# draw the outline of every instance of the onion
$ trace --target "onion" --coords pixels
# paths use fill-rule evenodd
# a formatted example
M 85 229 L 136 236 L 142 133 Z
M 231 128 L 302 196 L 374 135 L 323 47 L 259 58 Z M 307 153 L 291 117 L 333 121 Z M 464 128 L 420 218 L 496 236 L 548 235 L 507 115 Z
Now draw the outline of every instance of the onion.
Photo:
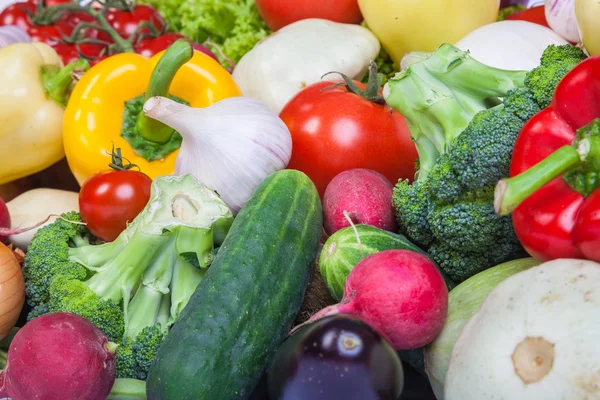
M 10 249 L 4 245 L 0 243 L 0 334 L 0 338 L 4 338 L 16 324 L 24 304 L 25 296 L 25 285 L 20 265 Z
M 31 39 L 27 33 L 19 27 L 11 25 L 5 26 L 0 26 L 0 48 L 8 46 L 15 43 L 27 43 L 31 42 Z
M 545 0 L 545 15 L 549 25 L 552 29 L 568 41 L 575 43 L 580 42 L 580 35 L 578 30 L 577 21 L 575 14 L 575 0 Z

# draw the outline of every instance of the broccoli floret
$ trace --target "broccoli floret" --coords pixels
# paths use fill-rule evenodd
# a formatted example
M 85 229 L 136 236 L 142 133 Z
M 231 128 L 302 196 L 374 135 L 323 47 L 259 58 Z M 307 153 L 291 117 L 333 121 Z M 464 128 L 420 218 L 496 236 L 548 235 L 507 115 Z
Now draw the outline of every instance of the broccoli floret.
M 116 367 L 116 378 L 128 378 L 137 379 L 137 369 L 136 362 L 132 345 L 127 344 L 123 344 L 118 346 L 117 350 Z
M 395 187 L 393 199 L 402 233 L 422 247 L 427 249 L 432 257 L 451 278 L 461 281 L 486 268 L 524 255 L 524 251 L 515 235 L 510 218 L 496 215 L 493 207 L 494 189 L 499 179 L 508 175 L 513 148 L 521 128 L 534 115 L 548 105 L 556 85 L 569 70 L 584 58 L 582 51 L 569 45 L 548 47 L 544 53 L 540 66 L 527 73 L 522 86 L 509 89 L 501 104 L 480 111 L 474 115 L 466 127 L 453 140 L 445 142 L 445 151 L 434 148 L 419 147 L 419 139 L 424 136 L 420 127 L 433 122 L 429 111 L 404 115 L 408 119 L 420 119 L 415 123 L 408 123 L 421 159 L 434 160 L 426 174 L 418 174 L 417 180 L 410 186 L 407 181 L 399 181 Z M 395 95 L 415 107 L 423 106 L 423 100 L 412 88 L 396 85 L 391 90 L 399 90 Z M 455 77 L 447 83 L 448 76 L 440 75 L 439 83 L 450 88 L 460 86 Z M 422 71 L 424 67 L 417 68 L 425 60 L 409 66 L 412 71 Z M 458 78 L 469 80 L 466 75 Z M 425 73 L 426 79 L 430 79 L 429 73 Z M 454 110 L 454 105 L 446 111 Z
M 429 225 L 428 217 L 429 209 L 429 191 L 425 181 L 420 181 L 410 184 L 408 180 L 400 180 L 394 188 L 393 195 L 393 202 L 397 211 L 397 220 L 402 233 L 418 243 L 422 246 L 427 246 L 435 239 Z
M 88 232 L 85 226 L 81 224 L 82 220 L 77 212 L 70 212 L 63 215 L 54 222 L 38 230 L 35 237 L 28 249 L 26 260 L 23 270 L 24 277 L 27 283 L 26 290 L 28 304 L 33 307 L 32 315 L 42 314 L 46 312 L 49 295 L 49 288 L 52 280 L 57 274 L 73 279 L 84 280 L 89 276 L 89 271 L 79 264 L 70 260 L 69 255 L 70 248 L 89 244 Z
M 95 323 L 114 343 L 123 343 L 122 356 L 117 355 L 121 375 L 135 369 L 137 377 L 145 374 L 162 336 L 175 321 L 193 293 L 213 259 L 215 243 L 220 242 L 232 224 L 233 214 L 217 194 L 198 182 L 191 175 L 159 177 L 153 181 L 150 200 L 144 209 L 113 242 L 98 244 L 85 226 L 77 223 L 82 220 L 77 213 L 70 213 L 36 233 L 25 259 L 25 279 L 28 292 L 33 294 L 34 317 L 47 312 L 73 312 Z M 158 326 L 161 330 L 161 335 L 154 331 Z
M 489 238 L 500 239 L 509 236 L 512 230 L 512 225 L 510 219 L 498 216 L 489 200 L 493 195 L 494 187 L 489 187 L 469 194 L 469 198 L 464 198 L 457 202 L 436 205 L 428 215 L 431 228 L 436 238 L 443 238 L 446 245 L 454 249 L 475 252 L 488 247 L 495 242 Z
M 545 107 L 551 102 L 556 86 L 565 75 L 579 63 L 584 60 L 586 56 L 581 49 L 570 45 L 563 45 L 561 46 L 550 46 L 546 48 L 541 59 L 540 66 L 532 70 L 528 75 L 525 81 L 526 86 L 531 89 L 535 98 L 540 106 Z
M 167 332 L 164 328 L 165 325 L 158 323 L 152 326 L 145 327 L 134 340 L 125 340 L 123 344 L 118 347 L 117 352 L 117 378 L 128 378 L 145 380 L 160 346 L 164 342 Z
M 387 103 L 405 117 L 413 139 L 416 145 L 420 161 L 419 179 L 424 178 L 435 164 L 439 155 L 444 153 L 455 138 L 461 134 L 476 114 L 499 103 L 498 98 L 506 96 L 510 90 L 523 85 L 527 71 L 508 71 L 487 66 L 477 61 L 470 56 L 468 51 L 464 51 L 445 43 L 423 60 L 412 64 L 389 80 L 384 89 L 384 96 Z
M 521 258 L 525 256 L 522 248 L 516 240 L 509 239 L 498 241 L 491 247 L 487 247 L 485 252 L 478 251 L 472 252 L 461 250 L 456 250 L 443 241 L 436 241 L 428 250 L 430 256 L 443 267 L 444 272 L 452 279 L 457 282 L 461 282 L 482 271 L 494 266 L 517 258 Z
M 52 281 L 50 285 L 50 301 L 48 305 L 48 312 L 68 312 L 77 314 L 87 319 L 101 329 L 108 337 L 112 342 L 118 342 L 123 335 L 124 331 L 124 315 L 119 303 L 111 300 L 103 300 L 96 295 L 84 282 L 67 276 L 58 275 Z

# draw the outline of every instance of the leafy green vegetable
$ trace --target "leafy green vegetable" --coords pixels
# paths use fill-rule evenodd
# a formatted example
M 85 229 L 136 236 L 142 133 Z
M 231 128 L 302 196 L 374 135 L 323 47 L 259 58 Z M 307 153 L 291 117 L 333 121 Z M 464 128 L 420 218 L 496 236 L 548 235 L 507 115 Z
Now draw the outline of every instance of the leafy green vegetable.
M 464 326 L 470 318 L 478 309 L 490 292 L 503 280 L 517 273 L 539 264 L 540 262 L 532 258 L 515 260 L 493 267 L 474 276 L 460 284 L 449 293 L 448 312 L 443 330 L 433 343 L 425 347 L 425 369 L 437 398 L 443 393 L 443 384 L 454 344 Z
M 254 0 L 142 0 L 141 3 L 146 3 L 156 8 L 165 18 L 170 25 L 170 29 L 180 33 L 199 43 L 204 43 L 214 51 L 222 63 L 226 63 L 230 60 L 236 63 L 260 41 L 271 33 L 259 16 Z M 213 43 L 219 47 L 223 54 L 213 45 L 206 41 Z

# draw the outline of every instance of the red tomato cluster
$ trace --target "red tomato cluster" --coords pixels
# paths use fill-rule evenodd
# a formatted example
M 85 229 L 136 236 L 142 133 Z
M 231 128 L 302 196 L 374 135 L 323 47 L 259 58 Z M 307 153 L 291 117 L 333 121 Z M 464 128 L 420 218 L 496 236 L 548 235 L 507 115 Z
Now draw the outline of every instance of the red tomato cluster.
M 0 25 L 15 25 L 25 30 L 34 41 L 45 43 L 53 47 L 62 59 L 65 65 L 82 57 L 88 59 L 92 65 L 107 57 L 114 49 L 114 41 L 110 34 L 100 29 L 88 28 L 82 31 L 84 39 L 72 44 L 74 31 L 80 23 L 86 23 L 98 26 L 97 20 L 90 14 L 84 11 L 64 11 L 58 20 L 48 25 L 36 25 L 29 16 L 37 13 L 36 0 L 27 0 L 26 2 L 13 4 L 0 13 Z M 135 52 L 146 57 L 150 57 L 166 48 L 184 35 L 172 33 L 163 33 L 165 29 L 165 21 L 158 11 L 147 5 L 136 5 L 129 10 L 109 8 L 104 15 L 105 19 L 117 35 L 126 40 L 132 39 L 131 44 Z M 46 7 L 51 7 L 72 2 L 68 0 L 51 0 L 46 2 Z M 202 46 L 195 44 L 194 48 L 216 59 L 218 58 L 209 50 Z

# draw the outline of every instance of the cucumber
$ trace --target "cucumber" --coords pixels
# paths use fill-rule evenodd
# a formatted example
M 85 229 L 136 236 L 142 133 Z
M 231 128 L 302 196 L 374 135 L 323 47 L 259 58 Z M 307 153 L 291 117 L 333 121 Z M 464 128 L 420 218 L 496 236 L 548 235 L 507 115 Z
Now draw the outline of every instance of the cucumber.
M 231 400 L 248 399 L 275 352 L 286 337 L 301 306 L 322 232 L 322 207 L 315 186 L 305 174 L 292 170 L 284 170 L 272 174 L 260 184 L 236 218 L 215 259 L 161 346 L 148 376 L 147 383 L 148 398 L 152 400 Z
M 319 267 L 324 280 L 332 296 L 337 302 L 343 298 L 343 291 L 347 277 L 355 266 L 365 257 L 381 251 L 395 249 L 403 249 L 417 252 L 429 257 L 426 253 L 403 236 L 368 225 L 355 225 L 356 233 L 352 227 L 347 227 L 335 232 L 326 242 L 319 257 Z M 450 291 L 456 284 L 445 275 L 442 270 L 438 267 Z M 356 232 L 361 240 L 359 245 Z

